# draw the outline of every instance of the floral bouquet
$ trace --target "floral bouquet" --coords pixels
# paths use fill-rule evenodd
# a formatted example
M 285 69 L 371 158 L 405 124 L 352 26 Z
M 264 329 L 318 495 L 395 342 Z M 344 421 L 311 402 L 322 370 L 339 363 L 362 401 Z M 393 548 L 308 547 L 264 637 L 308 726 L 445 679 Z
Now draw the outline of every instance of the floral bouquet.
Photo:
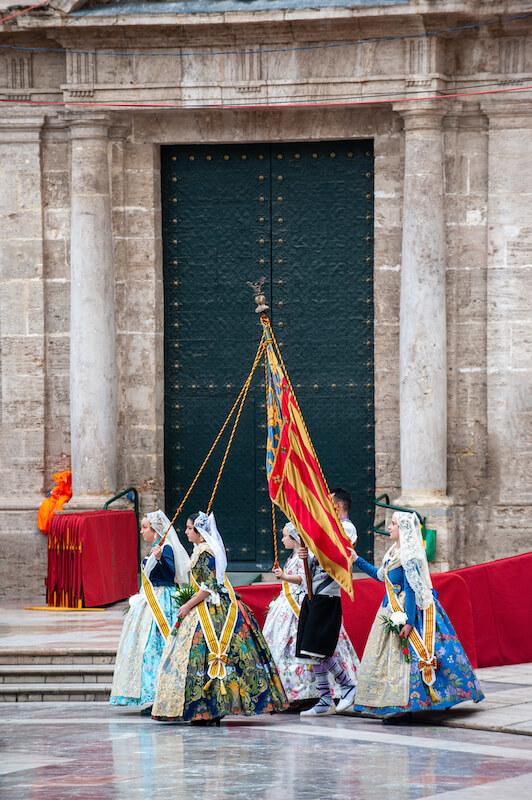
M 389 616 L 381 615 L 382 623 L 387 630 L 393 633 L 400 635 L 401 630 L 407 623 L 407 616 L 405 612 L 401 611 L 393 611 Z M 409 647 L 407 638 L 401 636 L 400 641 L 401 651 L 406 663 L 410 663 L 411 660 Z
M 196 590 L 189 584 L 182 584 L 176 588 L 175 592 L 172 596 L 172 598 L 177 610 L 196 594 Z M 172 629 L 171 633 L 175 636 L 181 623 L 181 618 L 177 617 L 176 621 Z

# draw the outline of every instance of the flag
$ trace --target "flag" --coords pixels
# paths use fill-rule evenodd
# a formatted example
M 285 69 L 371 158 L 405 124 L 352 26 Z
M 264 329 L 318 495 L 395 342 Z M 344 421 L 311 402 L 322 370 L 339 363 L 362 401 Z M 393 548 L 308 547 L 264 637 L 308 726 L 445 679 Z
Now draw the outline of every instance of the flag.
M 325 571 L 353 598 L 350 549 L 352 545 L 344 530 L 333 505 L 312 443 L 286 373 L 277 355 L 269 320 L 264 319 L 267 368 L 267 425 L 266 470 L 270 497 L 294 525 L 308 548 L 312 551 Z

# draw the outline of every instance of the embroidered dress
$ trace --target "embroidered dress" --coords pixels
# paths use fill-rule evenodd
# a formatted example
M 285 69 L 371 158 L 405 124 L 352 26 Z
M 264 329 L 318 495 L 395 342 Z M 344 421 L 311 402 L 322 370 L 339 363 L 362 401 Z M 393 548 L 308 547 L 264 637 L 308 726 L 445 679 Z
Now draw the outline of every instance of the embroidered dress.
M 152 704 L 155 696 L 157 673 L 165 642 L 146 599 L 145 593 L 143 590 L 129 599 L 130 607 L 124 622 L 117 653 L 110 703 L 114 705 L 127 705 L 138 706 Z M 172 549 L 169 545 L 164 545 L 160 562 L 151 570 L 150 579 L 156 599 L 171 628 L 176 620 L 176 608 L 171 596 L 175 592 L 174 573 L 174 559 Z
M 263 629 L 264 637 L 267 642 L 280 675 L 289 702 L 318 698 L 319 693 L 315 683 L 314 664 L 308 660 L 296 659 L 296 644 L 298 617 L 283 589 L 280 594 L 270 605 Z M 342 624 L 335 654 L 340 664 L 349 677 L 352 684 L 356 684 L 356 673 L 359 661 L 356 652 Z M 303 561 L 294 553 L 288 558 L 284 569 L 287 574 L 303 578 L 302 585 L 287 584 L 287 588 L 299 610 L 305 594 Z M 341 691 L 329 674 L 329 684 L 335 696 L 340 697 Z
M 481 701 L 484 696 L 472 667 L 448 617 L 433 591 L 435 623 L 434 655 L 436 659 L 435 680 L 430 687 L 423 681 L 418 657 L 410 644 L 410 663 L 406 662 L 400 646 L 400 637 L 382 624 L 382 616 L 389 616 L 392 611 L 386 594 L 377 614 L 368 638 L 358 673 L 358 683 L 354 711 L 366 713 L 376 717 L 385 717 L 413 711 L 442 710 L 468 700 Z M 359 557 L 355 564 L 374 579 L 384 581 L 388 578 L 393 592 L 407 615 L 408 622 L 423 634 L 423 613 L 416 603 L 416 596 L 411 584 L 421 581 L 419 573 L 405 577 L 405 571 L 398 556 L 394 555 L 379 569 Z
M 151 716 L 157 719 L 204 720 L 219 718 L 229 714 L 253 715 L 282 710 L 286 705 L 286 699 L 278 673 L 265 640 L 250 610 L 240 601 L 235 605 L 232 601 L 232 588 L 226 578 L 226 586 L 220 586 L 216 580 L 214 555 L 206 543 L 195 546 L 191 561 L 191 582 L 210 594 L 202 604 L 212 624 L 212 629 L 219 645 L 222 658 L 216 659 L 205 635 L 206 620 L 201 618 L 199 606 L 194 607 L 181 621 L 176 633 L 168 638 L 159 669 L 156 696 Z M 233 631 L 227 644 L 225 655 L 221 652 L 224 639 L 222 632 L 234 612 Z M 221 671 L 222 677 L 213 677 L 213 667 Z

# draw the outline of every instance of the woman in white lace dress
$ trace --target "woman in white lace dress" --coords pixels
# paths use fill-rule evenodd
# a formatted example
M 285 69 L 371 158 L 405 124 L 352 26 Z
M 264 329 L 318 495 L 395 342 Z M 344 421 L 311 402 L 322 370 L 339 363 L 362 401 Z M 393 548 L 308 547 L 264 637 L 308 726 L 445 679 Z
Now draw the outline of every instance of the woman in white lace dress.
M 289 702 L 293 703 L 298 701 L 318 698 L 319 693 L 315 685 L 312 661 L 296 659 L 296 640 L 300 607 L 306 592 L 303 562 L 295 552 L 300 545 L 300 538 L 292 523 L 287 523 L 283 529 L 282 543 L 291 552 L 284 568 L 275 570 L 276 577 L 284 582 L 279 596 L 270 605 L 264 626 L 263 633 L 275 662 Z M 353 646 L 342 624 L 335 656 L 353 684 L 356 685 L 356 673 L 359 661 Z

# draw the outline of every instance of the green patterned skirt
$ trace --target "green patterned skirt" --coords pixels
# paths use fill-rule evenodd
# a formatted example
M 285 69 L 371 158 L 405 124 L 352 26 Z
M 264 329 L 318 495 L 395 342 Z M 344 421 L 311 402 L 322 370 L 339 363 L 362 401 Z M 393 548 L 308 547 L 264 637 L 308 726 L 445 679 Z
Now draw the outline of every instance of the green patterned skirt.
M 200 622 L 196 607 L 183 620 L 175 636 L 169 636 L 160 664 L 156 697 L 152 713 L 155 719 L 178 719 L 189 721 L 216 719 L 230 714 L 255 715 L 280 711 L 287 707 L 287 699 L 273 659 L 258 624 L 249 608 L 239 600 L 237 620 L 227 653 L 226 674 L 224 680 L 214 679 L 206 690 L 209 650 Z M 228 598 L 222 594 L 220 606 L 208 605 L 216 633 L 219 638 L 229 607 Z

